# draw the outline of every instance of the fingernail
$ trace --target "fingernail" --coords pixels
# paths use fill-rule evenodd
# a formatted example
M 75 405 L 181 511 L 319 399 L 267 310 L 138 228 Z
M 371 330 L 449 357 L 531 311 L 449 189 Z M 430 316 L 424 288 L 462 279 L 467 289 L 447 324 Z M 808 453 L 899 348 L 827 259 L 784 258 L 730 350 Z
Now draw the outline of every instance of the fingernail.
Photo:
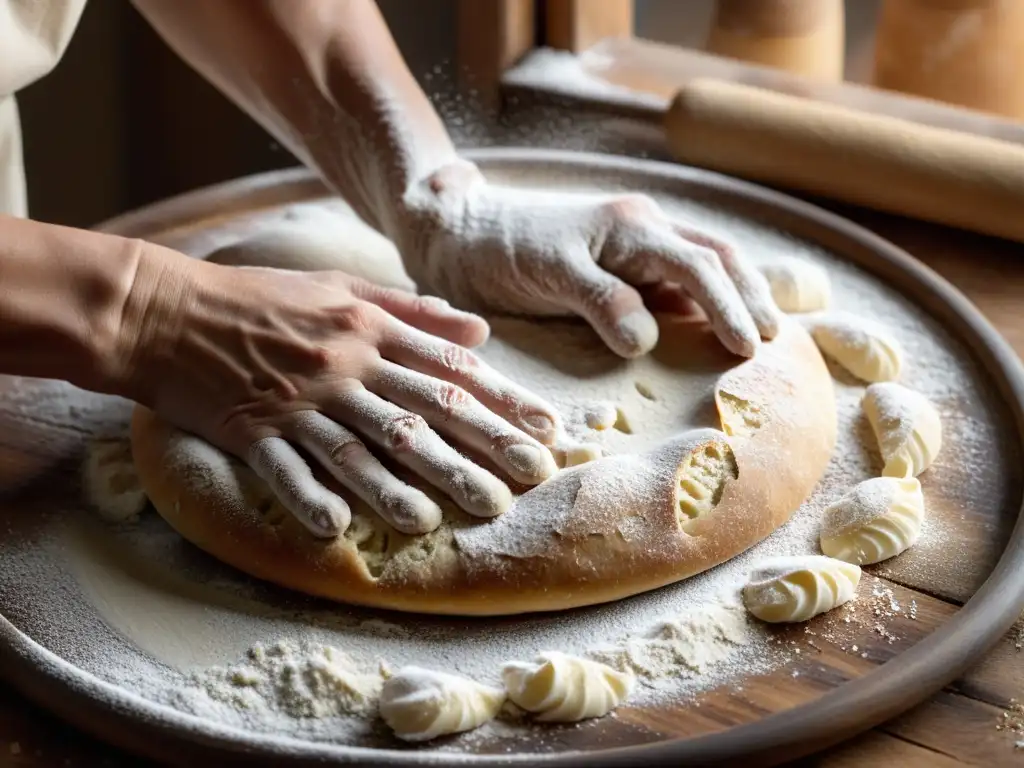
M 529 484 L 537 484 L 551 476 L 557 471 L 557 466 L 550 451 L 525 444 L 516 444 L 505 449 L 504 454 L 510 465 L 520 474 L 516 479 Z
M 424 494 L 418 492 L 411 498 L 402 498 L 391 511 L 391 521 L 395 528 L 404 533 L 411 535 L 419 535 L 431 532 L 439 527 L 442 521 L 443 513 L 439 506 L 431 500 Z
M 350 521 L 350 514 L 347 509 L 331 505 L 322 507 L 311 514 L 310 519 L 318 530 L 314 530 L 313 533 L 323 538 L 333 538 L 342 534 L 347 528 Z
M 431 308 L 441 310 L 450 309 L 450 305 L 448 301 L 436 296 L 429 295 L 425 295 L 420 297 L 421 304 Z
M 738 340 L 736 353 L 741 356 L 749 358 L 753 357 L 761 343 L 760 337 L 759 336 L 755 338 L 742 338 Z
M 651 314 L 642 310 L 638 310 L 621 317 L 616 326 L 619 338 L 626 348 L 627 356 L 639 356 L 647 353 L 656 345 L 659 334 L 657 322 Z
M 512 493 L 505 484 L 494 478 L 494 483 L 489 482 L 485 484 L 470 484 L 470 491 L 467 495 L 472 508 L 466 510 L 472 514 L 479 517 L 491 518 L 499 516 L 506 512 L 512 503 Z

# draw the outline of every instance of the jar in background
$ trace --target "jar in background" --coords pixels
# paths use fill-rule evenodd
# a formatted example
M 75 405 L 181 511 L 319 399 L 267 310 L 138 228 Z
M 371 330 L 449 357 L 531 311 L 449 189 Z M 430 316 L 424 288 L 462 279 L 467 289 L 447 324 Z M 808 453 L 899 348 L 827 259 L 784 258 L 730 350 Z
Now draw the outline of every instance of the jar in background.
M 824 80 L 842 80 L 844 64 L 844 0 L 718 0 L 705 48 L 713 54 L 781 69 L 797 74 Z
M 1016 118 L 1024 118 L 1024 0 L 885 0 L 878 22 L 872 82 L 875 86 Z

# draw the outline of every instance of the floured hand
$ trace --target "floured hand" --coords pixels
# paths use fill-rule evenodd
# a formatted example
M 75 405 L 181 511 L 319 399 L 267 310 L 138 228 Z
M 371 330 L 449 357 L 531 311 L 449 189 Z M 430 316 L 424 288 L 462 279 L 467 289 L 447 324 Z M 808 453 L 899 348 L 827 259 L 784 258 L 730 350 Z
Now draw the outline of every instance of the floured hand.
M 127 327 L 124 348 L 134 350 L 129 368 L 141 401 L 171 422 L 244 459 L 309 530 L 322 537 L 343 533 L 351 518 L 347 503 L 316 479 L 301 450 L 401 532 L 425 533 L 441 524 L 441 510 L 428 496 L 392 474 L 363 444 L 364 439 L 447 494 L 468 513 L 485 518 L 503 513 L 511 502 L 511 492 L 500 479 L 460 454 L 455 444 L 485 456 L 520 484 L 535 485 L 557 471 L 548 448 L 558 429 L 558 416 L 546 403 L 495 372 L 464 347 L 483 343 L 489 331 L 482 319 L 451 308 L 446 302 L 382 288 L 337 271 L 304 273 L 262 268 L 227 267 L 180 258 L 142 258 L 125 316 L 143 318 Z M 158 256 L 167 250 L 147 245 Z
M 702 307 L 718 337 L 731 352 L 750 357 L 762 337 L 771 339 L 777 333 L 779 317 L 764 276 L 741 260 L 727 244 L 675 224 L 651 199 L 641 195 L 590 195 L 499 187 L 488 184 L 472 163 L 458 161 L 437 171 L 405 197 L 406 216 L 396 238 L 408 272 L 424 291 L 441 295 L 462 308 L 542 315 L 576 314 L 587 320 L 612 350 L 626 358 L 644 354 L 656 346 L 658 328 L 638 290 L 668 293 L 679 290 Z

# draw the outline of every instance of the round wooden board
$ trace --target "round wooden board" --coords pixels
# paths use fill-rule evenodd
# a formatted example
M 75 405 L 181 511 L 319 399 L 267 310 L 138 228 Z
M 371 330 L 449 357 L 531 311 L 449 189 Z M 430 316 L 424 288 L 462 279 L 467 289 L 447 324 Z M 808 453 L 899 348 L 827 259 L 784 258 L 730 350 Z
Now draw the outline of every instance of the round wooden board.
M 764 766 L 806 754 L 851 736 L 910 708 L 962 673 L 1006 632 L 1024 604 L 1024 528 L 1017 524 L 1023 495 L 1019 460 L 1024 444 L 1024 378 L 1018 359 L 969 302 L 936 275 L 887 242 L 845 220 L 792 198 L 715 174 L 672 165 L 562 152 L 490 150 L 469 153 L 491 177 L 527 183 L 536 171 L 584 186 L 608 186 L 688 199 L 759 222 L 819 246 L 910 299 L 961 354 L 972 356 L 988 394 L 985 402 L 963 398 L 953 404 L 961 418 L 991 422 L 999 437 L 985 466 L 985 497 L 962 498 L 955 483 L 956 445 L 945 448 L 946 484 L 938 478 L 927 490 L 931 516 L 942 523 L 943 539 L 928 559 L 909 552 L 887 565 L 871 568 L 864 582 L 904 608 L 888 613 L 884 635 L 869 620 L 839 628 L 837 616 L 778 631 L 777 640 L 805 651 L 771 672 L 710 690 L 669 706 L 621 708 L 615 716 L 575 727 L 553 729 L 536 745 L 499 740 L 481 741 L 475 753 L 425 752 L 388 743 L 378 750 L 300 741 L 219 726 L 150 702 L 89 672 L 104 649 L 84 648 L 73 627 L 90 625 L 81 637 L 107 636 L 109 644 L 126 642 L 83 600 L 57 600 L 47 614 L 47 591 L 57 581 L 68 594 L 76 592 L 74 570 L 52 532 L 73 516 L 86 517 L 74 477 L 86 436 L 124 423 L 129 403 L 80 392 L 59 383 L 0 379 L 0 517 L 7 527 L 0 545 L 0 670 L 21 690 L 61 716 L 111 742 L 157 759 L 274 766 L 361 763 L 389 765 L 538 763 L 581 766 L 719 764 L 746 759 Z M 325 196 L 325 188 L 304 170 L 249 178 L 190 194 L 110 221 L 100 229 L 173 243 L 196 229 L 256 210 Z M 96 547 L 112 546 L 99 527 L 84 522 Z M 263 593 L 270 603 L 297 599 L 270 588 Z M 325 616 L 339 608 L 307 601 L 302 605 Z M 212 567 L 200 553 L 190 552 L 197 567 Z

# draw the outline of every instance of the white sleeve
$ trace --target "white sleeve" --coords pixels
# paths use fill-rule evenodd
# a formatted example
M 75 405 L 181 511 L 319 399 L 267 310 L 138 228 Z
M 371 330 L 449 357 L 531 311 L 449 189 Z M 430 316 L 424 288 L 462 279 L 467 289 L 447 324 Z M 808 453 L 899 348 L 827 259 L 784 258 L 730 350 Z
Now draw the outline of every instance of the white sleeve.
M 27 201 L 21 147 L 21 140 L 17 106 L 13 96 L 0 97 L 0 215 L 5 214 L 23 218 L 27 216 Z
M 86 0 L 0 0 L 0 98 L 11 95 L 51 71 L 63 54 L 79 21 Z
M 56 66 L 70 41 L 84 8 L 86 0 L 0 0 L 0 214 L 27 216 L 20 130 L 17 107 L 13 96 L 16 92 L 47 74 Z

